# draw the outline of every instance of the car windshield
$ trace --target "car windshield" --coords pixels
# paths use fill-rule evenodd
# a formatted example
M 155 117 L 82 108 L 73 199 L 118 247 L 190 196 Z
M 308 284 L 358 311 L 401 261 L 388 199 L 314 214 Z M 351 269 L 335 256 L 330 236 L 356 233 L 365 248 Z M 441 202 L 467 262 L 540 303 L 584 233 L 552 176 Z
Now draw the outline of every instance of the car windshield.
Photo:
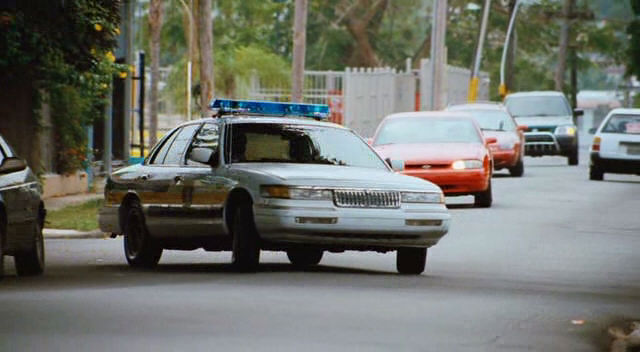
M 374 141 L 373 145 L 394 144 L 433 143 L 481 143 L 482 141 L 478 131 L 471 120 L 411 117 L 402 117 L 390 119 L 382 125 Z
M 330 127 L 308 125 L 265 123 L 239 123 L 231 125 L 231 133 L 230 150 L 226 157 L 231 163 L 258 162 L 267 162 L 309 164 L 322 164 L 387 169 L 383 161 L 364 141 L 351 131 Z
M 468 113 L 474 118 L 482 130 L 509 131 L 516 131 L 516 126 L 509 114 L 504 111 L 500 110 L 465 109 L 456 109 L 453 111 L 459 111 Z
M 567 116 L 572 114 L 570 109 L 565 99 L 560 96 L 523 96 L 519 97 L 508 97 L 505 104 L 513 117 L 532 116 Z
M 611 116 L 611 117 L 603 128 L 601 132 L 610 133 L 633 134 L 640 134 L 640 115 L 628 115 L 619 114 Z

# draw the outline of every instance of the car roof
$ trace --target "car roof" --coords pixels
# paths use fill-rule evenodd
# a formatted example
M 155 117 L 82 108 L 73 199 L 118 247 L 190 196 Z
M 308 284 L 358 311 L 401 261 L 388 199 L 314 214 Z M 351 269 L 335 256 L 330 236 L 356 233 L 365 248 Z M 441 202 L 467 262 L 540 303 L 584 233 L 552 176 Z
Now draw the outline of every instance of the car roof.
M 471 110 L 496 110 L 507 111 L 506 107 L 502 103 L 496 102 L 473 102 L 475 103 L 452 104 L 445 109 L 448 111 Z
M 414 112 L 404 112 L 391 114 L 386 117 L 385 116 L 385 120 L 392 119 L 406 118 L 409 117 L 445 119 L 453 119 L 451 118 L 460 119 L 464 119 L 474 121 L 471 115 L 467 113 L 463 112 L 441 111 L 416 111 Z
M 224 115 L 218 118 L 212 117 L 204 118 L 192 121 L 187 121 L 175 127 L 180 127 L 192 124 L 198 124 L 208 122 L 210 123 L 223 122 L 235 124 L 238 123 L 260 123 L 283 124 L 308 125 L 345 129 L 349 129 L 341 125 L 326 121 L 316 120 L 311 118 L 299 117 L 280 117 L 266 116 L 244 115 Z
M 527 91 L 525 92 L 518 92 L 507 95 L 507 98 L 512 97 L 521 97 L 540 96 L 560 96 L 565 97 L 563 93 L 558 91 Z
M 617 109 L 613 109 L 609 114 L 625 114 L 640 115 L 640 108 L 615 108 Z

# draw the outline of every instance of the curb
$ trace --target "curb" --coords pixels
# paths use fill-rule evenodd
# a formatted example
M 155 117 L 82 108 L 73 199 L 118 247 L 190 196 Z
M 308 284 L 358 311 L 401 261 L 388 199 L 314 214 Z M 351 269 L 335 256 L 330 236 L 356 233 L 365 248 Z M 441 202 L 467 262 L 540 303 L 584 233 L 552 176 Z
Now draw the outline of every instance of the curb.
M 90 231 L 81 231 L 66 229 L 53 229 L 45 228 L 43 231 L 44 238 L 47 239 L 103 239 L 108 237 L 108 233 L 107 235 L 98 229 Z

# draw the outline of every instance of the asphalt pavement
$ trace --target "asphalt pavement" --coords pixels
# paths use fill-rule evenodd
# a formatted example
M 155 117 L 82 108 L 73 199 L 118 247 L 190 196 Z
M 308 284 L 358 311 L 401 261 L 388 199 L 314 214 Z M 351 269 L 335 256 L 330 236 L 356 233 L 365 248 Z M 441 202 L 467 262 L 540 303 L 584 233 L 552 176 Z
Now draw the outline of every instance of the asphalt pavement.
M 588 181 L 585 152 L 580 167 L 568 167 L 564 158 L 526 158 L 524 178 L 510 178 L 503 171 L 493 178 L 494 204 L 490 209 L 472 209 L 472 197 L 448 199 L 453 217 L 451 232 L 429 252 L 427 272 L 420 276 L 402 276 L 395 273 L 395 254 L 359 253 L 326 254 L 319 267 L 306 272 L 293 269 L 283 253 L 263 252 L 260 272 L 253 274 L 232 273 L 229 253 L 165 251 L 157 270 L 143 271 L 129 269 L 122 254 L 122 239 L 50 239 L 46 241 L 47 267 L 44 277 L 16 278 L 12 262 L 6 257 L 6 276 L 0 287 L 0 351 L 151 350 L 220 351 L 578 351 L 605 351 L 608 343 L 606 327 L 640 318 L 640 176 L 605 175 L 605 182 Z

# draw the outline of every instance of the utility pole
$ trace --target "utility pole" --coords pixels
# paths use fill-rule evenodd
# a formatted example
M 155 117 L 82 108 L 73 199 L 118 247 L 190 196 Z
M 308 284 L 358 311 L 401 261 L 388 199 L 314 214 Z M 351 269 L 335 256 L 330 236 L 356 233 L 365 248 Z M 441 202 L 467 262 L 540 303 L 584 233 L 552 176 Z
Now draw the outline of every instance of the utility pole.
M 431 97 L 430 106 L 431 110 L 439 110 L 445 107 L 444 79 L 446 72 L 446 45 L 445 40 L 446 36 L 447 10 L 448 9 L 447 0 L 434 0 L 432 23 L 431 48 Z
M 186 97 L 187 119 L 189 122 L 192 118 L 191 99 L 192 75 L 193 49 L 193 31 L 194 21 L 193 14 L 191 10 L 192 7 L 191 0 L 189 5 L 186 4 L 184 0 L 180 0 L 180 1 L 186 12 L 188 17 L 189 26 L 188 45 L 188 51 L 187 74 Z
M 150 47 L 151 55 L 151 75 L 150 94 L 150 129 L 149 131 L 150 145 L 155 145 L 157 138 L 158 116 L 158 88 L 160 76 L 159 68 L 160 54 L 160 46 L 161 34 L 163 11 L 162 7 L 163 5 L 161 0 L 151 0 L 149 12 L 149 21 L 151 36 L 151 43 Z
M 483 11 L 482 19 L 478 42 L 474 63 L 472 68 L 470 84 L 469 88 L 468 97 L 469 102 L 474 102 L 477 100 L 479 80 L 479 74 L 482 57 L 482 53 L 487 29 L 489 15 L 491 4 L 491 0 L 485 0 Z
M 305 56 L 306 46 L 306 27 L 308 4 L 308 0 L 295 0 L 294 36 L 293 37 L 293 56 L 292 79 L 292 102 L 302 102 L 303 97 L 304 75 Z
M 516 0 L 509 4 L 510 14 L 510 19 L 503 47 L 500 70 L 500 77 L 499 94 L 503 99 L 509 92 L 509 91 L 513 84 L 513 63 L 515 51 L 515 39 L 514 41 L 515 22 L 519 6 L 520 6 L 521 2 L 520 0 Z M 508 67 L 508 73 L 505 72 Z
M 202 117 L 208 110 L 208 105 L 214 94 L 214 77 L 213 46 L 212 11 L 212 5 L 211 0 L 199 0 L 199 7 L 198 19 L 200 56 L 200 73 L 201 91 L 200 104 Z
M 575 4 L 575 0 L 565 0 L 563 7 L 563 21 L 561 29 L 560 40 L 558 54 L 558 60 L 555 75 L 555 91 L 563 91 L 564 87 L 566 65 L 567 59 L 567 53 L 569 44 L 570 30 L 570 24 Z

